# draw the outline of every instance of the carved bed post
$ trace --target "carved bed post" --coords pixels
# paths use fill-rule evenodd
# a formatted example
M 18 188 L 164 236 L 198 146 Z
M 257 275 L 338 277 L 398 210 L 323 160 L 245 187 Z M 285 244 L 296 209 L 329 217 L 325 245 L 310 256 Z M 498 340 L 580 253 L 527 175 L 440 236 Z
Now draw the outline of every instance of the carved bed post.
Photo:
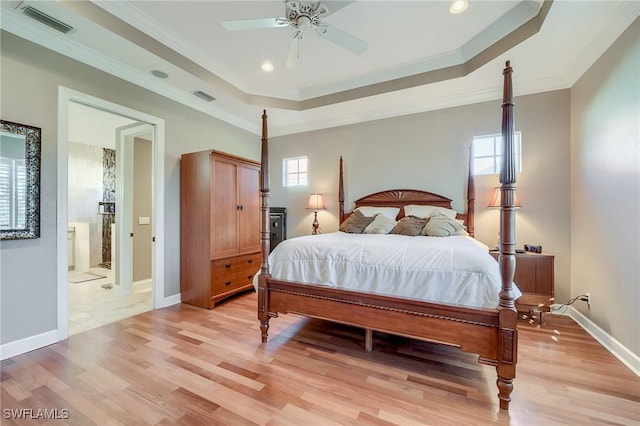
M 514 142 L 513 99 L 510 61 L 507 61 L 503 72 L 504 76 L 503 102 L 502 107 L 502 136 L 503 140 L 500 178 L 501 188 L 500 245 L 499 263 L 502 281 L 499 306 L 499 336 L 497 372 L 497 384 L 499 392 L 500 409 L 508 410 L 515 374 L 515 369 L 517 358 L 517 316 L 512 285 L 515 269 L 515 205 L 514 201 L 516 176 Z
M 471 150 L 472 148 L 470 145 L 469 150 L 468 179 L 467 192 L 467 231 L 470 235 L 470 236 L 474 237 L 474 227 L 475 219 L 474 221 L 475 207 L 475 187 L 473 171 L 473 159 Z
M 270 184 L 269 167 L 268 144 L 267 115 L 264 109 L 262 117 L 261 162 L 260 177 L 260 196 L 261 230 L 260 234 L 261 244 L 261 252 L 262 260 L 258 285 L 258 318 L 260 321 L 261 337 L 264 344 L 267 340 L 269 323 L 267 279 L 270 275 L 268 259 L 270 246 L 270 217 L 269 200 Z
M 344 221 L 344 192 L 343 169 L 343 159 L 340 155 L 339 166 L 339 189 L 338 193 L 339 197 L 339 225 Z

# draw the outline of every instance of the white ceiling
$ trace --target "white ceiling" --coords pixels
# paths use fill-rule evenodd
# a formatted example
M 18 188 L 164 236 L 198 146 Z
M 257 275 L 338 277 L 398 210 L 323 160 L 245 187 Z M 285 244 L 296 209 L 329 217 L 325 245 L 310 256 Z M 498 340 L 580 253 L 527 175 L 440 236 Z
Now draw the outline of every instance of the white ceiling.
M 638 0 L 574 1 L 495 1 L 469 0 L 470 6 L 462 15 L 452 15 L 447 11 L 452 1 L 386 1 L 324 2 L 331 13 L 323 21 L 368 42 L 369 48 L 360 56 L 314 34 L 306 34 L 298 67 L 288 70 L 285 64 L 293 27 L 227 32 L 222 26 L 222 21 L 285 16 L 285 4 L 279 0 L 255 1 L 167 1 L 23 2 L 76 28 L 66 36 L 22 14 L 16 1 L 2 1 L 1 28 L 142 86 L 259 135 L 262 108 L 268 109 L 271 136 L 293 133 L 500 98 L 504 61 L 509 58 L 514 68 L 514 93 L 520 95 L 570 87 L 631 23 L 640 13 Z M 191 94 L 199 89 L 217 98 L 208 103 Z M 272 73 L 261 72 L 260 65 L 266 59 L 276 67 Z M 151 76 L 150 71 L 156 69 L 170 75 L 165 81 Z
M 71 142 L 113 149 L 116 149 L 116 129 L 127 126 L 136 122 L 135 120 L 87 106 L 74 102 L 70 102 L 68 108 L 68 140 Z

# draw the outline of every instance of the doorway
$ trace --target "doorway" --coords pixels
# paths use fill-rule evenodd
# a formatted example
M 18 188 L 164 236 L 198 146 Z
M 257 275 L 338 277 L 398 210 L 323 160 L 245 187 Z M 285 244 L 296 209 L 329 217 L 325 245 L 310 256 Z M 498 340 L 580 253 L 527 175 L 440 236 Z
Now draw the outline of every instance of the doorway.
M 164 120 L 64 88 L 59 89 L 58 199 L 58 339 L 62 340 L 74 334 L 164 305 L 164 278 L 161 266 L 163 226 L 162 201 L 165 195 L 161 184 L 163 172 Z M 80 139 L 99 139 L 97 133 L 107 133 L 108 143 L 81 144 L 72 133 L 78 112 L 97 116 L 100 124 L 112 123 L 110 130 L 100 131 L 97 124 L 90 126 L 93 136 Z M 81 181 L 79 193 L 75 193 L 74 181 Z M 99 171 L 91 170 L 90 164 L 99 166 Z M 83 200 L 80 206 L 74 204 L 79 199 Z M 86 124 L 91 120 L 79 119 Z M 134 269 L 134 253 L 137 257 Z

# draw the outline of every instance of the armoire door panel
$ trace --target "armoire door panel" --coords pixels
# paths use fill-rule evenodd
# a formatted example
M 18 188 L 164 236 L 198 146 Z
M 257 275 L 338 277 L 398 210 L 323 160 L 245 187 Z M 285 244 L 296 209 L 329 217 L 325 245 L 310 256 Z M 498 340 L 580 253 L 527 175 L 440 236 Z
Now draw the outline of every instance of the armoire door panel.
M 250 165 L 241 165 L 239 168 L 239 176 L 238 195 L 241 207 L 238 217 L 239 228 L 238 232 L 239 244 L 239 252 L 244 253 L 251 252 L 260 250 L 260 218 L 259 195 L 259 182 L 260 168 Z
M 238 252 L 238 222 L 237 224 L 239 202 L 236 191 L 237 185 L 238 167 L 237 162 L 231 162 L 214 156 L 211 160 L 212 164 L 212 171 L 211 175 L 212 181 L 211 187 L 216 189 L 211 194 L 211 258 L 215 258 L 227 255 L 231 255 Z

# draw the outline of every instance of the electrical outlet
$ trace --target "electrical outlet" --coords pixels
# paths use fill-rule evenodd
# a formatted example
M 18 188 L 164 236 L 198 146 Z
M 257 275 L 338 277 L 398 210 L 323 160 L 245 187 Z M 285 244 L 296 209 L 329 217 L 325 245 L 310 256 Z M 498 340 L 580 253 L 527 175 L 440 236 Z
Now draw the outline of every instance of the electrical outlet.
M 588 309 L 590 309 L 590 293 L 588 292 L 583 296 L 581 296 L 580 300 L 583 301 L 585 301 L 587 304 Z

